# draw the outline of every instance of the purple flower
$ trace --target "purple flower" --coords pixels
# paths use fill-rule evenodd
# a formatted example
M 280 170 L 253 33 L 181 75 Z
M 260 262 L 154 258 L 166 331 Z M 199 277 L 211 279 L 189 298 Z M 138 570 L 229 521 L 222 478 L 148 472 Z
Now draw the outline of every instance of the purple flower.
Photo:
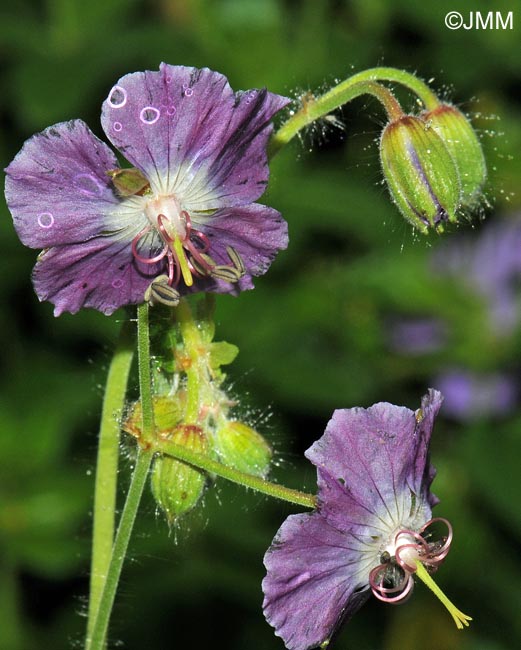
M 417 412 L 386 403 L 379 403 L 367 409 L 355 408 L 335 411 L 322 437 L 305 454 L 318 468 L 318 509 L 310 514 L 291 515 L 282 525 L 265 557 L 267 574 L 263 582 L 265 616 L 290 650 L 305 650 L 319 646 L 325 647 L 340 623 L 350 618 L 372 593 L 381 600 L 392 603 L 403 600 L 413 589 L 413 573 L 425 581 L 432 581 L 424 566 L 432 573 L 447 555 L 452 537 L 451 525 L 445 520 L 431 520 L 431 508 L 439 501 L 429 490 L 435 471 L 428 461 L 428 450 L 434 419 L 441 405 L 441 394 L 431 389 Z M 448 536 L 434 542 L 428 531 L 440 522 L 448 528 Z M 452 606 L 451 614 L 463 625 L 467 618 Z
M 135 168 L 121 171 L 114 153 L 79 120 L 57 124 L 30 138 L 7 169 L 6 196 L 18 235 L 25 245 L 43 250 L 34 269 L 33 280 L 38 299 L 54 302 L 56 316 L 65 311 L 75 313 L 82 307 L 93 307 L 108 315 L 122 305 L 142 302 L 144 297 L 174 305 L 182 294 L 197 291 L 236 293 L 253 287 L 252 276 L 264 274 L 277 252 L 287 246 L 287 227 L 277 210 L 255 203 L 264 191 L 268 180 L 266 145 L 272 130 L 270 119 L 289 101 L 264 89 L 234 93 L 223 75 L 209 70 L 161 64 L 159 72 L 141 72 L 124 75 L 111 90 L 102 108 L 102 126 L 109 140 Z
M 498 373 L 479 373 L 459 368 L 451 368 L 441 373 L 434 381 L 435 385 L 445 394 L 444 413 L 458 420 L 473 420 L 481 417 L 502 416 L 514 410 L 516 406 L 518 395 L 517 385 L 514 378 L 506 374 Z

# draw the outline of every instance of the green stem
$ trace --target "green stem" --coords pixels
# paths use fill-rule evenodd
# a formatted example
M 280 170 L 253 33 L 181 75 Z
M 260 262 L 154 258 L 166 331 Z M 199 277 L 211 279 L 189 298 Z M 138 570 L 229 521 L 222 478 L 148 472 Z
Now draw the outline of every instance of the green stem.
M 131 534 L 150 467 L 153 457 L 153 452 L 140 450 L 138 455 L 123 511 L 120 520 L 113 548 L 112 556 L 91 638 L 87 650 L 103 650 L 111 614 L 119 581 Z
M 186 378 L 186 384 L 187 402 L 185 410 L 184 422 L 187 424 L 195 424 L 199 416 L 201 384 L 200 375 L 205 372 L 201 364 L 206 362 L 206 359 L 202 358 L 200 353 L 201 343 L 201 338 L 189 305 L 185 299 L 182 298 L 175 310 L 175 315 L 179 325 L 185 348 L 188 352 L 190 357 L 190 366 L 185 370 Z
M 395 68 L 375 67 L 358 73 L 337 85 L 320 97 L 309 100 L 272 135 L 269 145 L 268 154 L 270 159 L 301 130 L 314 121 L 325 116 L 346 103 L 364 94 L 371 94 L 379 99 L 384 106 L 391 120 L 397 119 L 403 115 L 400 105 L 389 90 L 377 83 L 383 81 L 395 82 L 405 86 L 415 93 L 429 111 L 439 105 L 439 99 L 425 83 L 410 73 Z
M 135 519 L 154 454 L 152 449 L 139 450 L 134 470 L 116 535 L 106 578 L 91 636 L 86 646 L 87 650 L 103 650 L 115 596 Z M 142 411 L 142 432 L 144 441 L 151 441 L 154 437 L 154 423 L 151 382 L 149 338 L 148 304 L 144 303 L 138 306 L 137 312 L 138 316 L 137 339 L 139 381 Z
M 271 137 L 268 148 L 268 158 L 272 157 L 300 131 L 314 121 L 323 117 L 350 101 L 365 94 L 373 95 L 382 103 L 388 114 L 390 120 L 398 119 L 403 116 L 403 112 L 399 104 L 390 91 L 376 82 L 369 80 L 352 83 L 350 78 L 319 97 L 310 99 L 288 120 Z
M 413 74 L 402 70 L 390 67 L 374 67 L 356 74 L 348 80 L 352 83 L 356 83 L 359 81 L 365 80 L 394 82 L 404 86 L 416 94 L 422 102 L 427 110 L 431 110 L 435 108 L 441 103 L 437 96 L 424 81 L 420 79 Z
M 137 307 L 138 323 L 138 339 L 137 343 L 138 351 L 138 364 L 140 395 L 142 410 L 142 439 L 146 445 L 152 441 L 154 437 L 154 420 L 152 398 L 150 355 L 149 322 L 149 308 L 147 303 L 143 303 Z
M 95 486 L 93 514 L 93 535 L 88 619 L 87 630 L 87 646 L 91 636 L 110 561 L 114 538 L 118 464 L 119 454 L 120 421 L 124 403 L 127 383 L 133 356 L 133 332 L 129 322 L 125 322 L 122 327 L 116 349 L 109 369 L 103 403 L 100 427 Z
M 292 489 L 267 481 L 260 477 L 245 473 L 227 466 L 204 455 L 193 451 L 184 446 L 173 443 L 167 440 L 158 440 L 155 444 L 156 450 L 210 473 L 276 498 L 298 505 L 314 509 L 317 505 L 316 496 Z

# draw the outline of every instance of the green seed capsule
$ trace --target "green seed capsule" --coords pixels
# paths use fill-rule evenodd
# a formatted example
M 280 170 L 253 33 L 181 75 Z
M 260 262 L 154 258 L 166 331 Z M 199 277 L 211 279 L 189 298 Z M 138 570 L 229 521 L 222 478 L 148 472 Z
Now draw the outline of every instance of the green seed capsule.
M 250 427 L 240 422 L 234 421 L 229 421 L 216 429 L 213 437 L 214 447 L 222 463 L 240 471 L 250 474 L 263 477 L 268 473 L 272 452 L 270 447 L 263 437 Z
M 444 142 L 458 168 L 461 185 L 461 204 L 465 207 L 474 207 L 479 201 L 481 191 L 487 176 L 486 164 L 481 145 L 476 133 L 469 121 L 457 108 L 449 104 L 442 104 L 428 112 L 423 113 L 421 117 L 427 124 L 437 132 Z
M 446 145 L 434 128 L 420 118 L 412 116 L 403 116 L 387 125 L 382 134 L 380 146 L 380 153 L 383 172 L 393 199 L 405 218 L 425 235 L 431 227 L 439 232 L 443 231 L 444 222 L 457 222 L 456 211 L 460 205 L 461 191 L 458 169 Z

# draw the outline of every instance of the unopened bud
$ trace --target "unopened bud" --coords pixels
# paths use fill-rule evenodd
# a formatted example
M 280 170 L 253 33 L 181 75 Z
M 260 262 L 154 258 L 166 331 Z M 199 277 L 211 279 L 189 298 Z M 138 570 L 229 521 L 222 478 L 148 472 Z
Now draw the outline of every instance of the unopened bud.
M 430 226 L 441 232 L 445 221 L 457 222 L 456 211 L 460 204 L 461 191 L 458 170 L 446 145 L 435 129 L 431 128 L 420 118 L 407 115 L 389 123 L 383 131 L 380 146 L 380 153 L 383 172 L 393 199 L 405 218 L 426 235 Z
M 453 158 L 458 169 L 461 185 L 461 206 L 472 207 L 478 202 L 487 174 L 486 165 L 481 145 L 476 133 L 467 118 L 455 107 L 449 104 L 441 104 L 436 108 L 421 115 L 422 119 L 439 134 Z
M 186 393 L 180 389 L 174 396 L 166 395 L 153 396 L 154 423 L 156 434 L 160 436 L 167 434 L 179 424 L 183 418 L 186 399 Z M 132 407 L 123 425 L 123 430 L 141 440 L 142 432 L 142 412 L 141 401 L 137 401 Z
M 206 473 L 180 461 L 174 459 L 166 455 L 162 455 L 155 459 L 151 477 L 151 485 L 154 498 L 165 515 L 169 523 L 171 524 L 196 506 L 203 494 L 208 477 Z M 178 445 L 184 446 L 197 453 L 203 454 L 207 452 L 208 446 L 207 439 L 200 427 L 193 425 L 179 425 L 167 436 L 170 441 Z
M 263 477 L 267 475 L 272 454 L 271 448 L 262 436 L 253 429 L 245 424 L 235 421 L 229 421 L 217 428 L 214 434 L 214 447 L 222 463 L 240 471 L 250 474 Z

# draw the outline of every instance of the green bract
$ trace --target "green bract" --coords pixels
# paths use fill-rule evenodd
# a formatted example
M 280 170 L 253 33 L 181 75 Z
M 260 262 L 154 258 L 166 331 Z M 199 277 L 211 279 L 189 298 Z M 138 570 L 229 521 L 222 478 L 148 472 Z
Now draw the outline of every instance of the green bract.
M 431 227 L 442 233 L 444 221 L 457 222 L 456 212 L 461 202 L 461 188 L 458 169 L 446 145 L 435 129 L 419 117 L 406 115 L 389 123 L 383 131 L 380 146 L 380 153 L 383 172 L 393 199 L 405 218 L 425 235 Z

